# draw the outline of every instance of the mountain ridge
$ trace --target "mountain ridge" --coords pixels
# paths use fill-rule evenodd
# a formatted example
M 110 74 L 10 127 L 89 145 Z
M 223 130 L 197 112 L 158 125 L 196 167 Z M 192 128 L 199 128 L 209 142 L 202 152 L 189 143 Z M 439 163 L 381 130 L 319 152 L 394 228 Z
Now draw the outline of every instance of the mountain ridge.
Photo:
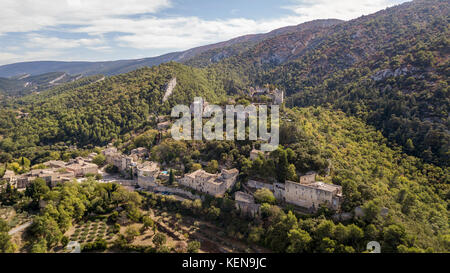
M 344 21 L 333 19 L 325 19 L 323 20 L 316 20 L 303 23 L 293 26 L 288 26 L 273 30 L 267 33 L 243 35 L 226 41 L 205 45 L 178 52 L 173 52 L 154 57 L 135 59 L 130 59 L 111 61 L 90 62 L 80 61 L 41 61 L 23 62 L 8 64 L 0 66 L 0 77 L 11 77 L 24 74 L 37 75 L 52 72 L 65 72 L 69 74 L 79 74 L 86 76 L 97 74 L 103 74 L 109 76 L 128 72 L 146 66 L 152 66 L 171 61 L 184 62 L 200 54 L 210 50 L 225 48 L 238 44 L 246 43 L 250 45 L 269 38 L 285 33 L 293 32 L 303 28 L 309 28 L 315 25 L 330 25 L 337 24 Z

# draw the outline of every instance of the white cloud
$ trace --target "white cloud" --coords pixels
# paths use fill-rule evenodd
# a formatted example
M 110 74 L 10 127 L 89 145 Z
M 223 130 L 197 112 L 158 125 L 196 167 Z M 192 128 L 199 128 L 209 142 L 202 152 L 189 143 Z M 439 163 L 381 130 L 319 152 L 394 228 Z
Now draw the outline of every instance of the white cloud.
M 81 47 L 88 47 L 97 46 L 103 43 L 102 39 L 97 38 L 93 38 L 87 39 L 88 38 L 76 39 L 64 39 L 56 37 L 51 37 L 35 34 L 29 34 L 28 37 L 28 42 L 26 46 L 31 48 L 54 49 L 63 49 Z
M 107 1 L 101 0 L 38 0 L 40 1 L 31 0 L 2 0 L 0 3 L 0 9 L 2 13 L 0 17 L 0 33 L 11 32 L 23 32 L 39 30 L 46 27 L 50 27 L 65 24 L 89 25 L 91 21 L 100 18 L 119 16 L 125 16 L 134 14 L 153 13 L 170 6 L 169 0 L 109 0 Z
M 0 65 L 19 62 L 28 61 L 38 61 L 54 59 L 54 58 L 62 55 L 62 51 L 52 50 L 35 50 L 37 51 L 33 51 L 21 52 L 20 54 L 5 52 L 0 52 Z
M 294 16 L 288 16 L 280 19 L 259 21 L 242 18 L 234 18 L 226 20 L 204 20 L 197 17 L 188 17 L 166 18 L 149 17 L 141 19 L 107 18 L 93 21 L 91 25 L 71 30 L 75 32 L 86 33 L 92 36 L 99 35 L 111 32 L 118 32 L 125 33 L 116 37 L 117 45 L 143 49 L 186 49 L 197 46 L 229 39 L 242 35 L 255 33 L 266 32 L 276 28 L 299 23 L 298 18 Z
M 64 50 L 79 48 L 107 52 L 111 52 L 119 46 L 140 49 L 169 52 L 226 40 L 246 34 L 267 32 L 280 27 L 299 24 L 311 20 L 333 18 L 348 20 L 367 14 L 372 13 L 405 0 L 293 0 L 293 5 L 284 8 L 292 10 L 292 15 L 271 19 L 254 20 L 243 18 L 232 18 L 221 20 L 207 20 L 196 17 L 170 17 L 162 18 L 157 16 L 158 12 L 171 6 L 171 0 L 68 0 L 64 1 L 46 0 L 0 0 L 0 9 L 3 13 L 0 17 L 0 42 L 7 32 L 24 32 L 28 41 L 23 47 L 34 50 L 23 54 L 20 61 L 58 56 Z M 55 30 L 67 33 L 80 33 L 90 37 L 85 39 L 66 39 L 39 34 L 29 34 L 42 30 Z M 18 57 L 13 53 L 3 52 L 0 56 L 0 63 L 6 63 Z M 104 40 L 105 34 L 115 33 L 112 39 Z M 70 29 L 65 25 L 71 25 Z M 52 56 L 49 52 L 55 52 Z M 133 15 L 142 14 L 138 17 Z
M 370 14 L 385 8 L 404 1 L 400 0 L 295 0 L 298 2 L 287 8 L 298 14 L 300 21 L 310 21 L 316 19 L 323 19 L 332 18 L 344 20 L 350 20 L 361 16 Z
M 299 0 L 286 9 L 293 11 L 293 15 L 272 19 L 254 20 L 243 18 L 232 18 L 225 20 L 206 20 L 195 17 L 180 17 L 170 18 L 146 17 L 138 19 L 124 18 L 114 18 L 108 17 L 97 20 L 92 20 L 90 24 L 79 28 L 73 31 L 97 35 L 104 34 L 110 32 L 119 32 L 126 33 L 115 38 L 119 45 L 141 49 L 156 49 L 181 50 L 210 43 L 222 41 L 242 35 L 265 32 L 288 25 L 294 25 L 317 19 L 323 19 L 334 18 L 346 20 L 356 18 L 362 15 L 372 13 L 387 7 L 399 0 Z

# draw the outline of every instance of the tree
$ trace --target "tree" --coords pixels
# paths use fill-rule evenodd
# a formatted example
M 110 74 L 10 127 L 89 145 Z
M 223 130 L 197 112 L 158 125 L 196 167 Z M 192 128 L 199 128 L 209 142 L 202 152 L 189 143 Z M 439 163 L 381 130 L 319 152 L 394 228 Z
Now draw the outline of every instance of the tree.
M 30 160 L 24 157 L 20 157 L 19 160 L 19 164 L 23 167 L 27 169 L 31 166 L 31 164 Z
M 286 180 L 288 175 L 289 167 L 289 163 L 287 158 L 287 154 L 285 150 L 282 150 L 281 147 L 278 151 L 278 164 L 276 170 L 277 179 L 279 183 L 285 183 Z
M 292 253 L 302 253 L 307 252 L 309 248 L 309 244 L 311 243 L 312 239 L 309 234 L 305 231 L 301 229 L 297 228 L 298 229 L 291 229 L 289 232 L 288 236 L 290 244 L 287 249 L 287 252 Z
M 43 215 L 35 217 L 33 223 L 30 227 L 30 231 L 34 238 L 41 239 L 45 239 L 46 243 L 50 247 L 57 245 L 60 241 L 63 235 L 55 219 L 48 214 Z
M 364 237 L 364 233 L 362 229 L 354 224 L 349 224 L 351 225 L 347 226 L 348 234 L 348 241 L 351 245 L 356 247 L 361 239 Z
M 63 236 L 61 239 L 61 243 L 64 248 L 69 242 L 69 238 L 67 236 Z
M 10 229 L 7 222 L 4 220 L 0 218 L 0 232 L 8 232 Z
M 37 178 L 29 184 L 26 188 L 25 193 L 25 195 L 31 198 L 32 200 L 32 205 L 35 209 L 39 206 L 39 202 L 43 196 L 44 195 L 50 191 L 49 187 L 47 186 L 45 181 L 41 178 Z
M 172 169 L 170 169 L 169 178 L 168 182 L 170 186 L 171 185 L 175 182 L 175 179 L 174 174 Z
M 190 171 L 192 172 L 202 169 L 202 168 L 201 164 L 195 163 L 194 162 L 191 166 Z
M 275 199 L 273 192 L 266 188 L 261 188 L 263 189 L 259 189 L 254 193 L 255 201 L 261 204 L 263 203 L 274 204 L 276 203 L 276 197 Z
M 34 243 L 31 249 L 31 252 L 34 253 L 46 253 L 48 249 L 47 246 L 47 241 L 44 239 L 42 239 L 35 243 Z
M 213 174 L 217 173 L 218 169 L 218 161 L 216 160 L 211 160 L 208 164 L 206 168 L 205 167 L 205 171 L 206 171 Z
M 188 253 L 197 253 L 199 250 L 201 246 L 200 242 L 196 241 L 192 241 L 188 243 L 187 250 Z
M 166 235 L 165 235 L 161 233 L 156 233 L 153 238 L 152 241 L 157 248 L 159 248 L 166 243 L 167 238 Z
M 334 233 L 335 227 L 334 223 L 330 220 L 323 220 L 317 227 L 315 231 L 316 236 L 319 238 L 331 237 Z
M 415 149 L 413 142 L 409 137 L 406 142 L 405 147 L 407 151 L 408 152 L 412 153 Z
M 389 226 L 384 230 L 383 235 L 383 240 L 385 244 L 384 247 L 388 252 L 395 252 L 397 251 L 397 247 L 402 244 L 406 244 L 406 232 L 403 226 L 393 224 Z
M 370 223 L 374 221 L 378 216 L 381 210 L 379 206 L 373 201 L 372 200 L 368 202 L 363 206 L 364 214 L 364 219 L 368 222 Z
M 216 220 L 220 216 L 220 212 L 221 212 L 220 208 L 214 207 L 216 206 L 211 206 L 208 210 L 208 218 L 212 220 Z
M 0 163 L 7 163 L 11 161 L 12 159 L 12 155 L 8 153 L 4 152 L 0 152 Z
M 341 243 L 345 243 L 348 238 L 348 234 L 347 227 L 346 227 L 341 223 L 339 223 L 339 224 L 335 226 L 334 233 L 334 237 L 337 241 L 337 242 Z
M 326 237 L 321 240 L 319 245 L 318 247 L 318 251 L 321 253 L 331 253 L 335 252 L 336 243 L 337 242 L 327 237 Z
M 258 244 L 261 240 L 264 233 L 264 231 L 262 227 L 252 227 L 249 232 L 248 238 L 247 241 L 251 244 Z
M 142 217 L 143 229 L 146 230 L 153 227 L 155 223 L 154 222 L 149 216 L 144 216 Z
M 128 242 L 132 242 L 138 235 L 140 235 L 139 231 L 136 227 L 132 226 L 131 226 L 127 228 L 125 232 L 126 238 Z
M 16 250 L 16 246 L 11 241 L 11 237 L 8 233 L 7 231 L 0 231 L 0 253 L 12 253 Z M 4 221 L 0 219 L 0 223 L 2 221 Z
M 96 164 L 100 167 L 101 167 L 105 164 L 106 160 L 105 156 L 103 154 L 99 154 L 93 158 L 92 162 L 95 164 Z
M 298 177 L 296 172 L 296 168 L 294 164 L 290 164 L 288 168 L 287 173 L 286 179 L 292 181 L 296 182 L 297 180 L 298 182 Z

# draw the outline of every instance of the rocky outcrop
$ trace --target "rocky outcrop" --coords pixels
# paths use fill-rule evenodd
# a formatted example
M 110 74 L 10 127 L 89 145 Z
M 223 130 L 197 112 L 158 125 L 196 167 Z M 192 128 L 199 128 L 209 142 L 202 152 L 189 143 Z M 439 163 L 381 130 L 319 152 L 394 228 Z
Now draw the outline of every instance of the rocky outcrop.
M 165 90 L 165 94 L 162 101 L 164 102 L 167 101 L 172 94 L 177 84 L 177 80 L 175 76 L 174 78 L 172 78 L 166 86 Z
M 395 77 L 407 75 L 415 71 L 416 69 L 413 67 L 410 68 L 406 67 L 401 67 L 403 68 L 398 68 L 394 70 L 390 69 L 387 69 L 381 70 L 375 73 L 371 78 L 375 81 L 381 81 L 387 78 L 391 77 Z

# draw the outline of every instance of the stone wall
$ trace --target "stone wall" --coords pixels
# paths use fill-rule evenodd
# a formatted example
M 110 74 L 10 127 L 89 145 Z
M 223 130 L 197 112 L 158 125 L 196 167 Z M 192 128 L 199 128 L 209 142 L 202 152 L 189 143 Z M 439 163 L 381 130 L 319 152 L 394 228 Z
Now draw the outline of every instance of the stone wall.
M 285 200 L 287 203 L 291 203 L 302 207 L 315 209 L 319 208 L 319 204 L 327 203 L 332 206 L 333 202 L 333 194 L 330 192 L 315 188 L 289 181 L 286 181 L 285 186 Z
M 273 191 L 273 184 L 267 183 L 262 182 L 254 180 L 248 180 L 247 184 L 248 186 L 248 187 L 257 189 L 266 188 L 272 191 Z

